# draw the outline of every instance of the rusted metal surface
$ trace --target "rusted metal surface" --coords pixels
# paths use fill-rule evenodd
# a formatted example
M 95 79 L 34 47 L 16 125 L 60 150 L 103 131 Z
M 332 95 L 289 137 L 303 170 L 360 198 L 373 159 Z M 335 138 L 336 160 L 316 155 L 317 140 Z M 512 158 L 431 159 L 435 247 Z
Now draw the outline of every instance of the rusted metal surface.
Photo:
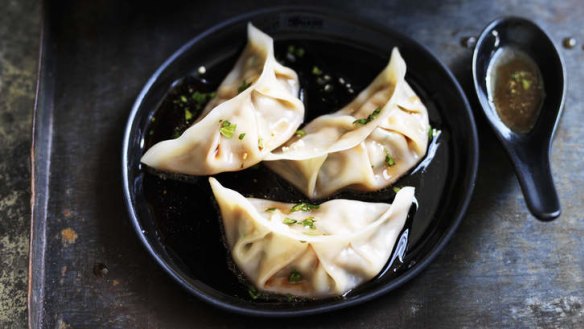
M 577 0 L 560 2 L 537 1 L 516 3 L 448 1 L 402 2 L 374 1 L 369 5 L 353 2 L 322 1 L 318 4 L 344 10 L 401 31 L 429 48 L 454 71 L 476 109 L 481 146 L 481 162 L 475 195 L 466 219 L 443 253 L 422 275 L 389 295 L 350 310 L 309 318 L 280 321 L 256 319 L 226 314 L 191 297 L 169 279 L 146 254 L 128 223 L 122 199 L 119 167 L 122 133 L 132 102 L 150 74 L 174 50 L 207 27 L 222 20 L 262 6 L 259 1 L 246 3 L 219 0 L 201 3 L 170 1 L 155 4 L 103 1 L 93 3 L 62 1 L 48 7 L 42 80 L 37 115 L 35 142 L 35 194 L 32 261 L 31 324 L 45 328 L 113 328 L 262 327 L 373 328 L 395 326 L 411 328 L 494 327 L 577 327 L 584 322 L 584 239 L 584 144 L 584 95 L 579 91 L 584 82 L 583 20 L 584 8 Z M 574 37 L 578 43 L 575 47 L 561 49 L 569 73 L 566 106 L 554 145 L 552 167 L 563 206 L 563 216 L 553 223 L 541 223 L 530 216 L 509 163 L 478 110 L 471 83 L 470 60 L 472 52 L 464 38 L 476 36 L 489 21 L 504 14 L 529 17 L 546 29 L 559 47 L 565 37 Z M 15 151 L 14 158 L 2 161 L 2 174 L 17 163 L 27 161 L 26 156 Z M 24 320 L 20 309 L 12 311 L 18 315 L 4 320 L 0 307 L 0 324 L 19 326 Z M 27 239 L 22 228 L 2 231 L 0 239 Z M 27 129 L 20 128 L 10 145 L 28 144 Z M 27 215 L 26 194 L 18 194 L 18 218 Z M 23 246 L 3 246 L 2 269 L 15 266 L 3 257 Z M 0 285 L 13 285 L 20 279 L 3 276 Z M 18 182 L 23 178 L 11 173 L 6 182 Z M 24 115 L 17 120 L 23 127 L 30 117 Z M 15 124 L 2 122 L 0 133 Z M 12 210 L 0 205 L 4 218 Z M 29 101 L 33 90 L 25 89 Z M 14 289 L 11 294 L 22 294 L 22 290 Z M 22 305 L 2 304 L 15 309 Z M 287 3 L 272 0 L 270 5 Z

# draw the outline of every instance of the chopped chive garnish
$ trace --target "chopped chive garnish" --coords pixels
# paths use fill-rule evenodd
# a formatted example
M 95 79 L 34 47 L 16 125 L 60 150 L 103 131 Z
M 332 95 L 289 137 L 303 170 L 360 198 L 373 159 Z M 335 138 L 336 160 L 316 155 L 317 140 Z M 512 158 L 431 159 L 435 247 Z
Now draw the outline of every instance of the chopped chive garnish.
M 298 203 L 291 208 L 290 212 L 303 211 L 308 212 L 315 209 L 319 209 L 319 205 L 312 204 L 306 203 Z
M 288 281 L 291 283 L 297 283 L 301 281 L 302 279 L 302 274 L 295 270 L 292 270 L 288 278 Z
M 247 133 L 241 133 L 238 138 L 240 139 L 238 140 L 243 140 L 246 134 Z
M 437 136 L 439 132 L 440 131 L 430 126 L 428 132 L 428 138 L 431 139 Z
M 261 151 L 264 147 L 263 139 L 260 136 L 260 138 L 258 138 L 258 147 Z
M 314 230 L 315 228 L 316 230 L 315 223 L 314 217 L 308 217 L 299 223 L 303 226 Z
M 322 74 L 322 70 L 316 66 L 313 66 L 312 69 L 312 74 L 316 75 L 320 75 Z
M 286 217 L 285 219 L 284 217 L 283 223 L 287 225 L 291 225 L 297 223 L 297 220 L 290 218 Z
M 249 83 L 245 80 L 243 80 L 241 84 L 238 88 L 238 94 L 242 92 L 248 88 L 250 85 L 251 87 L 251 83 Z
M 306 132 L 304 130 L 300 129 L 298 130 L 296 130 L 295 135 L 300 138 L 304 137 L 306 134 Z
M 187 109 L 185 109 L 185 120 L 188 121 L 192 119 L 193 117 L 192 113 Z
M 353 122 L 354 125 L 364 125 L 368 123 L 368 120 L 364 118 L 360 119 L 358 119 Z
M 206 101 L 207 97 L 208 96 L 204 93 L 202 93 L 197 91 L 193 93 L 191 97 L 198 105 L 200 105 Z
M 296 47 L 293 45 L 289 45 L 287 49 L 288 54 L 301 58 L 304 56 L 305 52 L 305 50 L 304 49 L 300 47 Z
M 254 287 L 250 287 L 248 290 L 248 292 L 251 298 L 255 300 L 259 298 L 260 296 L 260 292 Z
M 231 121 L 225 120 L 221 122 L 220 134 L 227 138 L 232 138 L 234 133 L 235 133 L 237 125 L 230 122 Z
M 386 165 L 390 167 L 394 165 L 395 165 L 395 161 L 388 150 L 384 148 L 385 153 L 386 155 L 384 161 Z
M 187 103 L 188 101 L 187 97 L 183 95 L 182 96 L 181 94 L 180 99 L 183 103 Z
M 393 190 L 396 194 L 402 189 L 400 187 L 394 186 L 393 189 Z
M 353 122 L 354 125 L 365 125 L 374 120 L 377 118 L 381 111 L 381 109 L 382 108 L 378 107 L 370 114 L 369 114 L 367 118 L 358 119 Z
M 395 161 L 392 156 L 388 153 L 386 153 L 385 159 L 384 161 L 387 166 L 391 166 L 390 167 L 395 165 Z

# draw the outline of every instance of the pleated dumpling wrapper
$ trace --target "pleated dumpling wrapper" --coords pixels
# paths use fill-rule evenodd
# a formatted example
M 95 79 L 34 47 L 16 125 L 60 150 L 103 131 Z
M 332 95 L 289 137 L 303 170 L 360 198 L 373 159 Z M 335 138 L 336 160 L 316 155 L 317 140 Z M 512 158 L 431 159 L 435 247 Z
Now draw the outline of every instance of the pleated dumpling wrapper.
M 414 200 L 414 187 L 404 187 L 397 193 L 393 204 L 365 202 L 339 199 L 328 201 L 317 206 L 308 204 L 294 204 L 244 197 L 237 192 L 223 187 L 215 178 L 209 178 L 210 183 L 221 212 L 226 239 L 234 262 L 250 281 L 260 290 L 274 293 L 317 298 L 340 295 L 374 278 L 388 262 L 397 239 L 404 226 L 411 205 Z
M 210 101 L 195 123 L 176 139 L 161 141 L 150 148 L 141 159 L 144 164 L 159 170 L 191 175 L 210 175 L 228 171 L 238 171 L 259 163 L 268 153 L 288 140 L 295 132 L 304 119 L 304 105 L 298 97 L 299 91 L 299 82 L 296 72 L 278 63 L 274 58 L 273 39 L 249 23 L 248 28 L 248 43 L 232 70 L 218 88 L 216 98 Z
M 303 128 L 305 135 L 301 137 L 294 137 L 267 157 L 266 165 L 299 189 L 311 199 L 326 197 L 346 187 L 363 191 L 376 191 L 392 184 L 420 161 L 426 153 L 428 144 L 428 132 L 430 128 L 427 110 L 423 103 L 405 80 L 406 65 L 398 50 L 394 48 L 388 65 L 367 88 L 362 91 L 352 102 L 337 112 L 317 117 Z

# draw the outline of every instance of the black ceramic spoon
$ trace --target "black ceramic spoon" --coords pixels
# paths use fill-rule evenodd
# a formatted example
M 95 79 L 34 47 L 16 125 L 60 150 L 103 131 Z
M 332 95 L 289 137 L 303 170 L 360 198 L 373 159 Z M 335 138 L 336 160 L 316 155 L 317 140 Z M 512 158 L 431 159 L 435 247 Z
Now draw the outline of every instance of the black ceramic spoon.
M 549 156 L 552 140 L 562 111 L 565 91 L 565 76 L 564 67 L 558 51 L 546 33 L 534 23 L 526 19 L 514 17 L 498 18 L 487 26 L 478 39 L 473 58 L 473 69 L 474 83 L 483 111 L 511 160 L 518 178 L 529 209 L 536 218 L 543 221 L 550 221 L 558 217 L 561 212 L 560 205 L 550 169 Z M 519 133 L 510 129 L 502 122 L 489 98 L 487 77 L 489 65 L 497 52 L 504 47 L 510 47 L 517 49 L 530 57 L 539 68 L 543 82 L 544 97 L 539 115 L 532 129 L 526 133 Z

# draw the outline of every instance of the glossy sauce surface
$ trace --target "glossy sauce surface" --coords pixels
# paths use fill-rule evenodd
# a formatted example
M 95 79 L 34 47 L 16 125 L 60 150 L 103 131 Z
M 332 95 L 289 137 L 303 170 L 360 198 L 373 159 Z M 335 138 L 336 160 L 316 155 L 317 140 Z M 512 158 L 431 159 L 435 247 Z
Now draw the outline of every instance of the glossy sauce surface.
M 536 122 L 539 115 L 545 94 L 544 95 L 543 80 L 540 71 L 536 64 L 528 55 L 517 49 L 509 48 L 501 48 L 494 56 L 489 65 L 487 73 L 487 83 L 489 98 L 502 122 L 513 131 L 520 133 L 527 133 L 532 129 Z
M 190 177 L 156 172 L 143 166 L 143 181 L 146 200 L 156 219 L 156 228 L 165 244 L 172 252 L 185 270 L 196 273 L 196 277 L 211 286 L 244 299 L 267 303 L 291 302 L 296 303 L 314 302 L 287 296 L 264 295 L 253 289 L 234 265 L 224 244 L 221 219 L 206 177 Z M 276 57 L 283 64 L 292 68 L 298 73 L 302 89 L 300 95 L 306 106 L 305 123 L 320 115 L 336 111 L 349 102 L 387 65 L 390 48 L 385 57 L 356 48 L 349 48 L 345 45 L 315 41 L 286 40 L 275 43 Z M 431 141 L 427 155 L 416 168 L 393 186 L 415 186 L 418 205 L 412 207 L 402 234 L 387 265 L 377 277 L 396 276 L 402 271 L 416 262 L 408 263 L 408 251 L 415 248 L 417 242 L 423 238 L 439 206 L 450 168 L 449 151 L 449 132 L 441 128 L 441 119 L 434 104 L 414 80 L 406 78 L 428 108 L 432 127 L 437 128 L 428 134 Z M 191 124 L 235 62 L 234 57 L 213 67 L 207 67 L 204 74 L 196 73 L 197 64 L 193 64 L 193 74 L 175 83 L 155 113 L 146 131 L 145 149 L 162 140 L 174 138 Z M 214 176 L 225 186 L 235 190 L 247 197 L 254 197 L 293 203 L 310 201 L 288 183 L 261 164 L 239 172 L 224 173 Z M 346 190 L 333 195 L 330 199 L 342 198 L 374 202 L 392 202 L 395 195 L 394 188 L 390 187 L 381 191 L 365 193 Z

